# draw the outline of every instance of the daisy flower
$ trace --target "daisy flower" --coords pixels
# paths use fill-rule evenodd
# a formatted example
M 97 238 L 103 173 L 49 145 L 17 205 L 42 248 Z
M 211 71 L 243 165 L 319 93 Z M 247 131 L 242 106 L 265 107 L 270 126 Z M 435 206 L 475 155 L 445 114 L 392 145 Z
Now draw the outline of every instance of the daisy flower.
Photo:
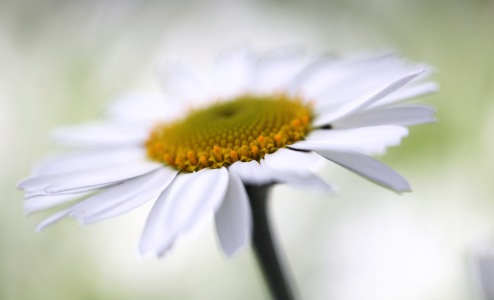
M 83 148 L 77 152 L 46 160 L 38 165 L 30 176 L 19 183 L 18 188 L 25 191 L 25 212 L 31 213 L 64 205 L 61 209 L 38 224 L 38 231 L 67 216 L 76 219 L 85 225 L 120 215 L 156 198 L 145 224 L 139 244 L 141 254 L 152 253 L 160 257 L 171 249 L 178 237 L 190 233 L 213 217 L 221 248 L 227 256 L 233 256 L 249 243 L 253 224 L 248 188 L 283 183 L 312 190 L 332 192 L 334 187 L 314 174 L 314 170 L 326 159 L 398 193 L 409 191 L 411 186 L 401 175 L 370 155 L 383 153 L 387 147 L 397 145 L 408 133 L 406 126 L 435 122 L 434 109 L 428 105 L 402 102 L 437 91 L 437 85 L 426 80 L 431 73 L 429 67 L 408 61 L 393 53 L 311 59 L 298 53 L 274 53 L 258 57 L 242 49 L 223 54 L 216 63 L 213 76 L 209 77 L 194 69 L 184 66 L 170 66 L 159 74 L 167 94 L 130 94 L 107 107 L 105 120 L 55 130 L 53 138 L 61 144 Z

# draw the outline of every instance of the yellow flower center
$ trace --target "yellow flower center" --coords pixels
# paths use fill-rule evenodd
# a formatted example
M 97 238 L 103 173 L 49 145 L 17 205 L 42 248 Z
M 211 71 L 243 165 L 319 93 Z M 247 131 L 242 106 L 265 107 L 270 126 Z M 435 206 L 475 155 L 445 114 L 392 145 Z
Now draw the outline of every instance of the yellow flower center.
M 148 156 L 152 159 L 169 165 L 183 172 L 190 172 L 197 171 L 203 168 L 217 168 L 226 167 L 239 160 L 244 162 L 254 160 L 258 161 L 266 155 L 304 138 L 311 129 L 310 124 L 312 117 L 312 111 L 309 105 L 305 104 L 300 98 L 279 94 L 280 95 L 260 96 L 245 95 L 227 102 L 215 104 L 206 108 L 190 112 L 186 118 L 172 123 L 164 124 L 158 124 L 152 131 L 146 143 Z

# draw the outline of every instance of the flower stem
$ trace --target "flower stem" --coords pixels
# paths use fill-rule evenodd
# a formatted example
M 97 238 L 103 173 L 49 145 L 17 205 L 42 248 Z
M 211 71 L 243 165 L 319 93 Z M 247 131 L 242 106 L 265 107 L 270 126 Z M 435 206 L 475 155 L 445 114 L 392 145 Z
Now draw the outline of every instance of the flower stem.
M 282 265 L 271 234 L 268 217 L 267 202 L 268 195 L 271 185 L 265 185 L 263 186 L 246 186 L 246 190 L 249 197 L 252 210 L 253 220 L 253 243 L 257 257 L 263 273 L 264 277 L 268 284 L 273 298 L 279 300 L 293 300 L 294 297 L 289 285 L 285 268 Z

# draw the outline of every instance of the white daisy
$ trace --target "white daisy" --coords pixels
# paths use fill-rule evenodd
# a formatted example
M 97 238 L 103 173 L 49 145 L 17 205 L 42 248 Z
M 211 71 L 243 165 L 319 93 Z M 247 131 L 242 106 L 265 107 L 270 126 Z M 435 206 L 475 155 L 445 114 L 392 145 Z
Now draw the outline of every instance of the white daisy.
M 405 126 L 434 122 L 434 108 L 423 104 L 400 104 L 405 101 L 437 91 L 437 84 L 427 81 L 429 67 L 408 62 L 395 54 L 379 54 L 338 58 L 326 57 L 311 61 L 299 53 L 282 53 L 257 57 L 245 50 L 235 50 L 224 55 L 218 60 L 212 80 L 187 67 L 169 67 L 160 74 L 168 94 L 132 94 L 108 107 L 106 120 L 85 125 L 59 129 L 53 135 L 62 144 L 87 148 L 78 152 L 43 162 L 35 169 L 34 174 L 19 183 L 17 187 L 26 191 L 25 212 L 31 213 L 69 203 L 73 203 L 40 222 L 37 231 L 67 216 L 80 220 L 85 225 L 122 214 L 158 197 L 148 217 L 139 244 L 140 253 L 165 254 L 173 245 L 178 236 L 187 234 L 208 219 L 214 217 L 218 239 L 225 254 L 231 257 L 248 244 L 252 226 L 251 213 L 245 186 L 281 183 L 331 192 L 333 187 L 313 173 L 323 157 L 398 193 L 411 190 L 409 184 L 401 175 L 369 155 L 384 152 L 387 147 L 396 145 L 409 133 Z

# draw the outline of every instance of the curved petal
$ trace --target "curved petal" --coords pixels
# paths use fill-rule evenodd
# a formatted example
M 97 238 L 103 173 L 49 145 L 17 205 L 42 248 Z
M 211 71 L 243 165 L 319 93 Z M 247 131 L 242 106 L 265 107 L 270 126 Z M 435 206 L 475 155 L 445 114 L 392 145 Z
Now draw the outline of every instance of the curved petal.
M 215 68 L 214 76 L 216 88 L 220 97 L 224 99 L 230 98 L 236 95 L 248 92 L 251 84 L 254 67 L 254 58 L 243 48 L 238 48 L 225 53 L 217 61 Z
M 291 83 L 292 88 L 303 91 L 305 96 L 311 99 L 316 98 L 324 98 L 325 95 L 333 96 L 327 100 L 334 101 L 334 96 L 355 95 L 364 91 L 370 87 L 375 87 L 376 82 L 389 81 L 391 73 L 391 78 L 396 78 L 397 73 L 410 72 L 410 68 L 404 68 L 402 58 L 394 52 L 383 52 L 381 53 L 368 53 L 353 55 L 345 57 L 325 57 L 306 67 Z
M 252 160 L 253 161 L 245 162 L 237 161 L 228 168 L 230 172 L 234 172 L 245 184 L 250 185 L 263 185 L 268 184 L 273 182 L 275 180 L 270 176 L 269 172 L 264 169 L 261 164 L 256 161 Z
M 290 81 L 292 79 L 303 70 L 306 65 L 306 60 L 303 53 L 300 49 L 290 49 L 283 52 L 262 57 L 256 65 L 255 76 L 254 74 L 255 88 L 256 92 L 261 93 L 271 93 L 274 91 L 286 91 Z
M 161 79 L 165 89 L 172 99 L 176 99 L 180 100 L 179 105 L 185 105 L 185 108 L 196 107 L 203 105 L 206 101 L 215 96 L 211 90 L 211 83 L 207 81 L 203 74 L 193 67 L 184 65 L 175 65 L 164 68 L 160 74 Z
M 146 160 L 140 161 L 142 162 L 110 167 L 106 167 L 96 170 L 88 170 L 50 174 L 42 174 L 25 179 L 18 184 L 19 189 L 24 189 L 28 192 L 34 192 L 42 190 L 48 193 L 53 193 L 64 192 L 72 190 L 77 190 L 88 187 L 98 188 L 103 185 L 119 182 L 150 172 L 162 166 L 162 164 L 153 162 Z
M 302 170 L 311 170 L 317 168 L 321 162 L 318 156 L 313 153 L 307 152 L 296 151 L 289 149 L 284 148 L 280 148 L 275 152 L 271 154 L 267 154 L 264 159 L 265 160 L 265 164 L 270 170 L 275 170 L 279 172 L 296 173 Z
M 66 127 L 57 129 L 52 132 L 52 137 L 55 142 L 62 145 L 70 146 L 99 147 L 103 146 L 142 145 L 148 137 L 149 133 L 149 126 L 142 125 L 144 126 L 127 125 L 112 123 L 88 123 L 83 125 Z
M 62 210 L 57 212 L 51 215 L 40 222 L 37 226 L 35 230 L 39 232 L 49 226 L 61 220 L 65 217 L 72 211 L 75 206 Z
M 71 217 L 78 219 L 85 225 L 99 221 L 119 215 L 129 211 L 143 204 L 157 196 L 166 188 L 175 177 L 178 172 L 169 168 L 163 167 L 157 170 L 122 183 L 112 188 L 102 192 L 84 201 L 71 213 Z
M 38 165 L 36 168 L 36 173 L 43 174 L 88 170 L 96 170 L 106 166 L 112 166 L 125 164 L 131 162 L 137 162 L 142 161 L 142 157 L 146 157 L 146 150 L 142 147 L 125 147 L 123 148 L 116 148 L 97 150 L 86 150 L 56 157 Z
M 387 125 L 388 126 L 378 126 L 346 129 L 324 130 L 315 130 L 308 136 L 306 140 L 298 142 L 289 146 L 290 148 L 302 150 L 323 151 L 339 150 L 342 151 L 346 150 L 363 152 L 368 153 L 384 153 L 387 147 L 399 145 L 402 138 L 408 135 L 408 129 L 404 127 Z
M 365 110 L 361 112 L 336 121 L 330 125 L 334 128 L 350 128 L 370 126 L 389 125 L 411 126 L 415 125 L 438 122 L 434 117 L 435 113 L 435 108 L 425 104 L 407 104 L 405 105 L 395 105 L 379 109 Z
M 109 106 L 106 111 L 106 114 L 116 122 L 127 122 L 152 125 L 157 122 L 171 119 L 177 116 L 178 112 L 178 108 L 167 100 L 163 93 L 151 92 L 135 92 L 126 94 L 120 97 Z
M 43 190 L 39 190 L 31 192 L 26 192 L 24 196 L 24 199 L 29 199 L 40 196 L 56 196 L 69 195 L 73 195 L 85 192 L 94 192 L 103 189 L 109 188 L 117 185 L 119 182 L 117 183 L 108 183 L 100 185 L 85 187 L 77 189 L 72 189 L 68 191 L 53 193 L 48 193 Z
M 212 215 L 218 208 L 224 198 L 228 185 L 228 172 L 225 167 L 218 169 L 203 169 L 199 172 L 188 174 L 180 174 L 164 191 L 158 198 L 149 215 L 141 237 L 139 247 L 141 254 L 145 254 L 149 252 L 154 252 L 157 256 L 161 256 L 170 249 L 178 235 L 187 233 L 207 217 Z
M 312 172 L 320 163 L 319 157 L 313 153 L 296 151 L 282 148 L 277 150 L 275 153 L 266 155 L 264 160 L 261 160 L 261 164 L 269 173 L 272 178 L 276 181 L 305 188 L 309 188 L 325 192 L 333 193 L 336 189 L 317 176 Z
M 351 101 L 347 101 L 330 108 L 326 108 L 323 112 L 316 116 L 315 120 L 313 122 L 313 126 L 322 126 L 333 122 L 346 116 L 359 111 L 378 101 L 406 84 L 424 72 L 426 70 L 420 69 L 422 70 L 415 71 L 387 84 L 384 88 L 379 84 L 380 90 L 373 91 L 372 96 L 367 96 L 356 98 Z
M 398 173 L 383 163 L 376 159 L 364 154 L 356 152 L 328 151 L 317 151 L 317 153 L 329 160 L 350 170 L 370 180 L 393 190 L 399 193 L 409 191 L 411 191 L 411 187 L 406 179 Z
M 74 201 L 78 199 L 85 197 L 91 193 L 85 192 L 83 193 L 74 194 L 54 195 L 46 195 L 33 197 L 29 199 L 25 200 L 23 207 L 25 214 L 31 214 L 40 211 L 52 208 L 62 204 Z
M 248 197 L 243 184 L 239 177 L 234 173 L 230 171 L 228 188 L 224 199 L 221 205 L 215 215 L 215 225 L 218 238 L 223 251 L 228 257 L 232 257 L 241 250 L 247 246 L 252 232 L 252 216 Z
M 430 94 L 435 93 L 439 91 L 439 85 L 434 82 L 424 82 L 411 85 L 407 85 L 391 94 L 387 96 L 373 104 L 368 107 L 370 109 L 381 107 L 400 102 L 409 100 Z
M 44 190 L 50 193 L 54 193 L 72 190 L 91 186 L 95 186 L 107 183 L 115 183 L 142 175 L 152 171 L 162 166 L 161 164 L 147 161 L 138 164 L 121 166 L 111 169 L 107 169 L 96 172 L 83 172 L 62 178 L 46 186 Z
M 348 63 L 337 61 L 334 66 L 330 66 L 326 67 L 330 72 L 332 69 L 334 78 L 330 84 L 326 84 L 325 88 L 321 89 L 319 93 L 309 95 L 316 99 L 315 107 L 319 109 L 324 108 L 333 109 L 335 105 L 361 98 L 367 98 L 377 92 L 379 88 L 382 88 L 393 81 L 419 69 L 424 69 L 425 72 L 413 79 L 414 82 L 426 79 L 431 73 L 431 69 L 429 66 L 408 62 L 397 54 L 387 54 L 358 62 Z M 315 79 L 322 83 L 321 80 L 328 80 L 323 77 L 318 76 Z

